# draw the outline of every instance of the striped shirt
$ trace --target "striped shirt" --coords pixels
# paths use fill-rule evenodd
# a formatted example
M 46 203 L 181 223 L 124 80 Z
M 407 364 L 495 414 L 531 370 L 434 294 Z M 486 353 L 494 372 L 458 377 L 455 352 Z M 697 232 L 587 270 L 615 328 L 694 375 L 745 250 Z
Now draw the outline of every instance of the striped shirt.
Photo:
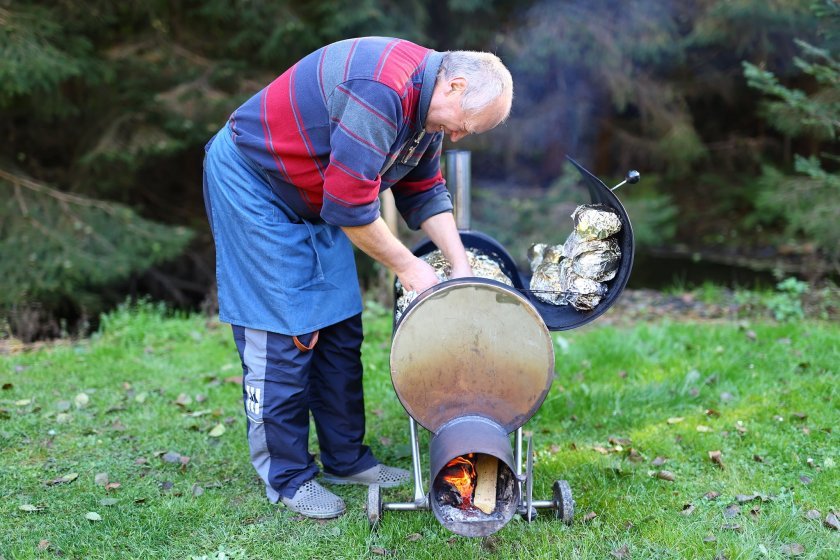
M 453 209 L 440 169 L 443 133 L 427 134 L 424 130 L 425 120 L 443 54 L 400 39 L 369 37 L 342 41 L 328 45 L 306 56 L 235 111 L 229 120 L 234 140 L 241 152 L 265 174 L 271 187 L 298 216 L 308 220 L 321 220 L 335 226 L 357 226 L 369 224 L 379 217 L 379 192 L 391 188 L 398 209 L 413 230 L 429 217 Z

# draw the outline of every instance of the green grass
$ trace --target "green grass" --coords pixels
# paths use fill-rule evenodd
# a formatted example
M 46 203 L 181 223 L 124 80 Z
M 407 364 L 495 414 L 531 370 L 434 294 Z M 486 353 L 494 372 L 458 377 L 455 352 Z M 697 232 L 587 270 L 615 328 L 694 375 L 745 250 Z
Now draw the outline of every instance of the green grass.
M 364 508 L 365 488 L 334 487 L 348 504 L 348 512 L 338 520 L 316 523 L 269 504 L 248 459 L 240 386 L 225 379 L 242 373 L 228 327 L 199 316 L 169 316 L 151 305 L 109 314 L 100 333 L 88 340 L 0 356 L 0 558 L 381 558 L 558 558 L 611 558 L 626 545 L 629 558 L 784 558 L 784 545 L 802 544 L 805 558 L 838 558 L 840 536 L 821 522 L 830 511 L 840 511 L 836 440 L 840 325 L 814 322 L 736 324 L 659 322 L 619 327 L 594 325 L 555 335 L 557 378 L 544 404 L 524 429 L 535 438 L 535 499 L 550 499 L 554 479 L 569 479 L 577 502 L 576 522 L 567 528 L 544 509 L 531 525 L 517 518 L 488 540 L 453 536 L 428 512 L 386 512 L 377 531 L 370 530 Z M 407 419 L 390 385 L 388 351 L 391 326 L 388 314 L 372 307 L 367 312 L 365 354 L 369 444 L 383 461 L 409 468 Z M 741 504 L 741 514 L 727 519 L 723 512 L 740 495 L 756 493 L 767 499 Z M 384 490 L 384 501 L 411 501 L 410 488 Z M 98 472 L 121 485 L 109 491 L 94 481 Z M 186 465 L 162 460 L 167 451 L 190 457 Z M 673 483 L 651 475 L 662 468 L 675 474 Z M 708 451 L 722 451 L 723 469 L 711 462 Z M 46 484 L 71 472 L 79 476 L 69 483 Z M 820 510 L 821 519 L 806 519 L 805 511 Z M 87 406 L 77 407 L 76 395 L 87 394 Z M 193 401 L 183 406 L 175 403 L 183 392 Z M 424 459 L 429 433 L 420 433 Z M 668 459 L 661 467 L 650 464 L 658 455 Z M 209 436 L 219 424 L 226 428 L 220 437 Z M 98 512 L 102 521 L 86 520 L 87 512 Z M 20 508 L 27 504 L 43 509 L 30 513 Z M 695 507 L 689 515 L 681 513 L 686 503 Z M 618 447 L 609 438 L 630 439 Z M 709 492 L 720 493 L 716 500 L 703 498 Z M 740 530 L 722 528 L 736 523 Z

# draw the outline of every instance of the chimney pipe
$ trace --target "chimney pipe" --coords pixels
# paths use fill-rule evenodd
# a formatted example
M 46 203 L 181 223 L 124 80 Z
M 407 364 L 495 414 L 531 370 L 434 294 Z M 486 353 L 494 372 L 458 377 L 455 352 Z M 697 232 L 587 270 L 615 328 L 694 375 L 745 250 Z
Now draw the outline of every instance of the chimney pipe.
M 454 215 L 457 228 L 462 231 L 470 229 L 470 205 L 471 171 L 470 166 L 471 152 L 467 150 L 446 150 L 445 155 L 446 182 L 454 198 Z

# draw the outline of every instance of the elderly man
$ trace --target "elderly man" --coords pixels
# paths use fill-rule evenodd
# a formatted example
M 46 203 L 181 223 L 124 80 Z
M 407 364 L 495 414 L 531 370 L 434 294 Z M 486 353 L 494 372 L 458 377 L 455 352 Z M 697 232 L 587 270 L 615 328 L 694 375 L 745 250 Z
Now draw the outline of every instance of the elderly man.
M 310 53 L 236 110 L 207 146 L 204 168 L 204 197 L 216 248 L 220 320 L 230 323 L 243 366 L 243 392 L 251 460 L 266 486 L 267 498 L 305 516 L 324 519 L 344 513 L 344 501 L 314 480 L 319 471 L 308 449 L 309 411 L 314 418 L 324 473 L 320 480 L 334 484 L 374 484 L 394 486 L 409 480 L 409 472 L 380 464 L 363 441 L 365 426 L 361 360 L 362 306 L 351 243 L 394 272 L 406 289 L 421 292 L 439 282 L 433 269 L 394 237 L 379 215 L 378 193 L 391 188 L 399 211 L 412 229 L 422 229 L 451 262 L 454 277 L 472 274 L 451 213 L 453 207 L 440 172 L 441 145 L 445 134 L 453 141 L 492 129 L 508 117 L 512 99 L 512 80 L 505 66 L 493 54 L 463 51 L 437 52 L 400 39 L 370 37 L 337 42 Z

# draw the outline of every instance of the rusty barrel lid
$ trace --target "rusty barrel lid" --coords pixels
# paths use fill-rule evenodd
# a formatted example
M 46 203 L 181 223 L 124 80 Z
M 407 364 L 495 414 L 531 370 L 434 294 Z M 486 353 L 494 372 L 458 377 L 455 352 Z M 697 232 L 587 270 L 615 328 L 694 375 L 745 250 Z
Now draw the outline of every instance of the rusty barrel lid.
M 391 375 L 396 394 L 410 416 L 431 432 L 454 418 L 466 415 L 484 416 L 496 422 L 510 433 L 524 424 L 538 409 L 548 392 L 553 378 L 554 356 L 551 336 L 540 314 L 529 300 L 513 289 L 496 281 L 478 278 L 464 278 L 444 282 L 420 294 L 406 309 L 395 329 L 390 358 Z

